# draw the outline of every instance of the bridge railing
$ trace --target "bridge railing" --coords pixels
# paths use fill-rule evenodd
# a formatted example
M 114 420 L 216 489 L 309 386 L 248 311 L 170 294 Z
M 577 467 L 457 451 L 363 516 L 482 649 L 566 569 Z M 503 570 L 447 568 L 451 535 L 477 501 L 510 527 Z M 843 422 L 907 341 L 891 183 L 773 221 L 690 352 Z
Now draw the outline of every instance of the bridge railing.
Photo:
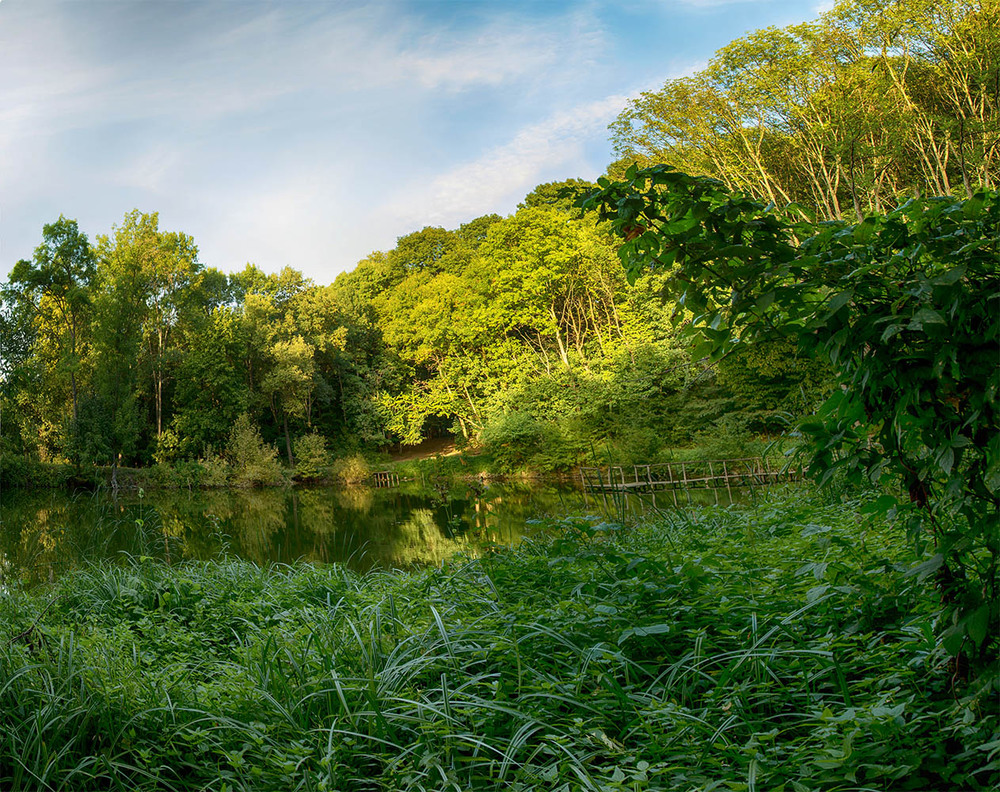
M 584 466 L 580 468 L 581 482 L 585 489 L 598 491 L 621 490 L 652 491 L 659 490 L 735 487 L 762 485 L 801 478 L 801 469 L 778 465 L 762 458 L 735 458 L 734 459 L 698 460 L 630 465 Z

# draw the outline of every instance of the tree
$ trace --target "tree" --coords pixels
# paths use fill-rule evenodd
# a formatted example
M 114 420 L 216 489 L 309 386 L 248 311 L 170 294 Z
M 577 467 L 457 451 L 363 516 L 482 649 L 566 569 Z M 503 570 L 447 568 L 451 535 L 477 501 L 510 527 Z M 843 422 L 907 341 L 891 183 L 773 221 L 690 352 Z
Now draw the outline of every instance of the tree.
M 156 438 L 161 436 L 165 425 L 166 405 L 165 385 L 170 378 L 175 355 L 174 335 L 187 299 L 201 271 L 194 240 L 184 233 L 160 231 L 158 213 L 144 213 L 134 210 L 125 215 L 122 224 L 114 227 L 111 235 L 98 237 L 102 294 L 108 305 L 107 320 L 116 324 L 115 331 L 109 334 L 109 342 L 118 349 L 110 354 L 119 361 L 116 365 L 133 365 L 135 353 L 124 340 L 123 336 L 138 335 L 146 353 L 145 360 L 152 398 Z
M 603 179 L 590 201 L 626 240 L 619 253 L 632 278 L 647 267 L 671 270 L 667 288 L 691 312 L 705 351 L 716 359 L 741 346 L 775 338 L 791 338 L 803 354 L 828 359 L 840 384 L 816 415 L 799 427 L 809 443 L 811 472 L 823 485 L 837 473 L 903 489 L 903 502 L 888 494 L 878 503 L 904 517 L 918 548 L 930 536 L 937 552 L 915 571 L 922 576 L 935 574 L 944 598 L 943 639 L 948 650 L 988 662 L 996 659 L 1000 638 L 988 629 L 1000 614 L 999 548 L 995 528 L 1000 518 L 1000 229 L 1000 192 L 981 192 L 966 202 L 948 198 L 912 200 L 885 216 L 872 216 L 855 225 L 831 224 L 819 227 L 791 223 L 761 203 L 729 192 L 719 181 L 686 175 L 667 166 L 629 170 L 621 183 Z
M 398 238 L 396 247 L 387 255 L 391 265 L 400 266 L 407 272 L 426 271 L 432 273 L 445 272 L 460 272 L 467 265 L 471 252 L 460 234 L 437 227 L 428 226 L 420 230 Z
M 162 439 L 168 441 L 157 445 L 160 458 L 167 462 L 168 452 L 183 457 L 205 456 L 211 449 L 217 452 L 224 447 L 231 428 L 238 417 L 249 408 L 250 396 L 247 389 L 240 334 L 242 329 L 241 319 L 235 308 L 217 307 L 208 320 L 190 334 L 185 353 L 181 359 L 176 373 L 175 410 L 173 418 Z
M 3 420 L 0 426 L 0 455 L 13 454 L 28 455 L 37 450 L 32 435 L 37 436 L 38 422 L 34 420 L 30 410 L 33 401 L 24 397 L 31 392 L 35 375 L 32 359 L 32 351 L 36 337 L 33 307 L 8 287 L 0 291 L 0 408 Z
M 269 396 L 274 414 L 281 417 L 289 467 L 294 465 L 288 417 L 306 419 L 309 414 L 313 389 L 314 366 L 313 361 L 314 347 L 299 335 L 287 340 L 279 340 L 271 347 L 272 365 L 262 384 L 262 391 Z
M 955 194 L 960 188 L 969 199 L 977 186 L 995 186 L 1000 175 L 1000 151 L 995 130 L 1000 129 L 1000 7 L 995 0 L 841 0 L 817 22 L 756 31 L 721 48 L 700 73 L 667 82 L 660 91 L 645 92 L 631 102 L 612 125 L 612 141 L 620 160 L 608 170 L 619 177 L 630 164 L 667 163 L 691 173 L 719 178 L 730 188 L 781 206 L 793 202 L 822 220 L 863 219 L 866 213 L 884 213 L 900 194 Z
M 551 182 L 538 185 L 517 205 L 519 209 L 547 206 L 572 214 L 581 199 L 585 198 L 597 186 L 592 182 L 580 179 L 571 178 L 558 182 Z
M 573 220 L 568 213 L 543 204 L 532 208 L 526 208 L 492 227 L 479 252 L 490 283 L 492 321 L 502 323 L 504 332 L 518 337 L 538 351 L 546 370 L 550 370 L 549 354 L 555 354 L 563 366 L 570 367 L 571 354 L 585 366 L 595 345 L 602 350 L 622 336 L 616 293 L 616 277 L 621 280 L 621 272 L 609 242 L 591 220 Z
M 411 441 L 420 431 L 427 416 L 454 418 L 465 437 L 482 426 L 479 403 L 462 372 L 462 361 L 469 356 L 478 355 L 486 343 L 483 321 L 485 299 L 468 278 L 445 272 L 434 274 L 419 270 L 407 277 L 398 288 L 378 299 L 375 304 L 380 316 L 380 325 L 386 342 L 411 366 L 422 387 L 412 389 L 407 398 L 383 402 L 414 412 L 402 424 L 407 427 L 405 434 Z
M 86 235 L 79 231 L 76 221 L 60 216 L 57 222 L 43 226 L 43 243 L 36 249 L 32 261 L 19 260 L 10 273 L 10 284 L 20 289 L 21 296 L 33 303 L 39 324 L 44 326 L 58 352 L 59 368 L 68 375 L 71 387 L 73 421 L 78 417 L 78 384 L 77 377 L 84 351 L 92 295 L 91 290 L 95 273 L 95 257 Z

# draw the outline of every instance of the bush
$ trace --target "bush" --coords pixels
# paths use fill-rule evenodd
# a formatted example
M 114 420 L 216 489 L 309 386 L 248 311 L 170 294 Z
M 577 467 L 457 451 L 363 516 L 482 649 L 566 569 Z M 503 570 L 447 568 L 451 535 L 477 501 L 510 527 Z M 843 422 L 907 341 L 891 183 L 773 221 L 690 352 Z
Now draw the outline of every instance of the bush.
M 57 487 L 65 485 L 73 470 L 68 466 L 46 464 L 14 454 L 0 454 L 0 486 L 7 487 Z
M 332 475 L 342 482 L 352 484 L 361 483 L 367 480 L 371 473 L 370 467 L 366 459 L 361 454 L 356 454 L 351 456 L 337 460 L 333 463 L 331 471 Z
M 484 428 L 481 437 L 483 447 L 493 460 L 498 471 L 509 473 L 525 467 L 543 441 L 544 431 L 542 422 L 527 413 L 516 411 L 499 415 L 489 421 Z
M 714 422 L 711 427 L 696 434 L 695 441 L 699 448 L 704 459 L 730 459 L 762 456 L 765 444 L 753 436 L 750 430 L 750 418 L 736 414 L 727 414 Z
M 205 458 L 198 461 L 202 471 L 201 480 L 201 486 L 205 488 L 216 488 L 228 486 L 232 471 L 225 458 L 216 454 L 210 454 Z
M 284 478 L 281 466 L 277 459 L 277 450 L 272 446 L 264 442 L 257 427 L 253 423 L 248 415 L 244 413 L 238 417 L 231 431 L 227 448 L 227 457 L 232 469 L 232 478 L 231 483 L 235 486 L 277 485 L 283 482 Z
M 312 481 L 323 478 L 329 469 L 330 459 L 326 447 L 325 437 L 315 432 L 296 438 L 293 444 L 293 451 L 296 462 L 294 477 L 299 480 Z
M 181 454 L 182 441 L 173 426 L 165 428 L 155 443 L 155 450 L 153 456 L 154 461 L 158 465 L 165 465 L 170 463 L 177 459 Z

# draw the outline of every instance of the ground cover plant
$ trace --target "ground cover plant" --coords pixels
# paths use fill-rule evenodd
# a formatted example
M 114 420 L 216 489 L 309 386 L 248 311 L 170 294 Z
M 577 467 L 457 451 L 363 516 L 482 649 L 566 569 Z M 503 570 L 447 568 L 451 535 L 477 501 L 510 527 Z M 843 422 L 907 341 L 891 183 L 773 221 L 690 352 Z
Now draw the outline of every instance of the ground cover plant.
M 592 520 L 566 521 L 550 537 L 419 572 L 352 575 L 337 567 L 259 567 L 235 561 L 165 567 L 148 560 L 80 572 L 47 589 L 0 594 L 0 787 L 6 790 L 312 790 L 357 789 L 816 790 L 993 789 L 1000 780 L 1000 740 L 995 679 L 963 680 L 934 637 L 942 603 L 905 571 L 914 560 L 884 518 L 863 513 L 863 499 L 833 503 L 803 489 L 747 507 L 678 512 L 626 529 Z
M 600 181 L 601 188 L 589 199 L 626 239 L 618 253 L 632 277 L 649 268 L 671 272 L 665 286 L 692 315 L 675 317 L 701 340 L 700 350 L 717 360 L 766 338 L 794 344 L 803 356 L 828 362 L 839 384 L 814 414 L 797 424 L 811 475 L 822 484 L 839 475 L 887 490 L 874 507 L 905 519 L 908 537 L 919 550 L 929 546 L 935 551 L 922 565 L 921 575 L 934 577 L 950 613 L 939 637 L 960 662 L 995 673 L 1000 661 L 1000 641 L 992 628 L 1000 618 L 1000 551 L 996 529 L 1000 516 L 1000 366 L 1000 191 L 984 190 L 961 200 L 949 197 L 913 198 L 883 216 L 870 216 L 853 225 L 838 221 L 817 226 L 795 220 L 793 208 L 782 210 L 728 190 L 717 180 L 687 175 L 668 166 L 631 167 L 621 182 Z

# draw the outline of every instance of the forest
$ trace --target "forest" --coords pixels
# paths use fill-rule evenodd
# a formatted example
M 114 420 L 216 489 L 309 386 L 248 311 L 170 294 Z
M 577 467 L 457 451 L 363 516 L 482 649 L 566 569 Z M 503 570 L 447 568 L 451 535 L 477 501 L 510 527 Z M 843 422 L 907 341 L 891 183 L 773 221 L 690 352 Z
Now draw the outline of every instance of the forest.
M 512 217 L 480 217 L 452 231 L 429 227 L 401 238 L 393 251 L 373 254 L 328 286 L 312 284 L 291 268 L 271 276 L 252 266 L 230 276 L 200 264 L 192 238 L 158 229 L 157 215 L 133 212 L 92 247 L 73 221 L 62 218 L 47 227 L 33 260 L 18 262 L 5 289 L 4 453 L 19 459 L 128 466 L 210 459 L 229 453 L 236 422 L 278 447 L 289 468 L 298 461 L 314 465 L 332 450 L 340 456 L 444 435 L 491 449 L 502 472 L 530 464 L 543 471 L 572 465 L 607 437 L 636 457 L 653 457 L 662 438 L 681 444 L 711 432 L 741 398 L 743 423 L 766 431 L 779 412 L 806 406 L 798 385 L 821 386 L 823 369 L 765 349 L 715 370 L 692 359 L 687 344 L 671 329 L 658 275 L 646 277 L 630 288 L 608 228 L 573 207 L 573 195 L 594 186 L 572 181 L 536 188 Z
M 451 230 L 429 226 L 402 237 L 391 251 L 373 253 L 329 285 L 313 284 L 292 268 L 269 274 L 252 265 L 229 275 L 199 261 L 197 241 L 181 231 L 161 230 L 156 212 L 129 211 L 115 227 L 93 238 L 64 216 L 45 226 L 33 258 L 17 262 L 2 290 L 0 450 L 4 475 L 16 482 L 38 462 L 133 466 L 233 459 L 238 427 L 251 447 L 259 436 L 291 469 L 300 458 L 306 471 L 343 456 L 445 436 L 488 450 L 497 470 L 571 468 L 605 445 L 623 460 L 654 461 L 663 447 L 718 442 L 722 452 L 734 437 L 774 435 L 817 406 L 833 379 L 827 362 L 801 354 L 788 339 L 759 337 L 715 361 L 706 361 L 672 320 L 686 310 L 667 296 L 665 271 L 644 271 L 629 282 L 618 258 L 616 237 L 596 213 L 578 207 L 596 185 L 571 179 L 536 187 L 510 216 L 484 215 Z M 622 176 L 627 163 L 665 163 L 780 207 L 804 223 L 851 223 L 891 211 L 900 196 L 953 195 L 971 199 L 976 190 L 995 188 L 1000 174 L 996 9 L 993 3 L 880 4 L 849 1 L 810 24 L 756 32 L 721 49 L 704 70 L 633 99 L 612 126 L 612 142 L 621 159 L 608 168 L 611 179 Z
M 814 482 L 734 508 L 658 510 L 643 521 L 604 515 L 543 521 L 547 534 L 418 569 L 356 575 L 336 565 L 259 566 L 234 558 L 165 565 L 145 556 L 79 571 L 36 593 L 0 589 L 0 713 L 0 781 L 13 789 L 426 789 L 786 791 L 996 789 L 1000 781 L 1000 6 L 995 0 L 841 0 L 812 23 L 756 31 L 722 48 L 704 69 L 632 99 L 609 130 L 617 159 L 594 183 L 577 178 L 536 186 L 512 214 L 417 230 L 323 286 L 288 268 L 271 275 L 252 265 L 230 275 L 199 261 L 197 241 L 137 209 L 94 241 L 67 216 L 45 226 L 33 258 L 17 262 L 1 292 L 0 471 L 6 484 L 57 483 L 59 476 L 130 467 L 192 472 L 187 484 L 252 485 L 322 478 L 341 461 L 445 437 L 483 456 L 494 473 L 567 470 L 585 461 L 656 462 L 686 448 L 707 458 L 741 454 L 780 439 Z
M 695 375 L 689 358 L 667 327 L 653 278 L 630 290 L 609 233 L 593 219 L 574 215 L 571 199 L 558 198 L 559 185 L 547 185 L 526 198 L 522 209 L 509 218 L 483 217 L 452 231 L 429 227 L 404 237 L 389 253 L 375 253 L 328 286 L 313 285 L 291 268 L 270 276 L 251 266 L 231 276 L 200 265 L 194 241 L 181 233 L 159 231 L 157 216 L 134 212 L 92 248 L 74 222 L 63 218 L 48 226 L 33 260 L 18 263 L 5 289 L 4 451 L 24 458 L 92 465 L 144 465 L 211 458 L 225 452 L 239 416 L 279 448 L 286 463 L 328 447 L 342 454 L 451 434 L 469 442 L 550 432 L 557 440 L 561 425 L 575 420 L 574 435 L 553 451 L 550 466 L 570 464 L 587 435 L 614 431 L 614 418 L 645 398 L 678 392 Z

